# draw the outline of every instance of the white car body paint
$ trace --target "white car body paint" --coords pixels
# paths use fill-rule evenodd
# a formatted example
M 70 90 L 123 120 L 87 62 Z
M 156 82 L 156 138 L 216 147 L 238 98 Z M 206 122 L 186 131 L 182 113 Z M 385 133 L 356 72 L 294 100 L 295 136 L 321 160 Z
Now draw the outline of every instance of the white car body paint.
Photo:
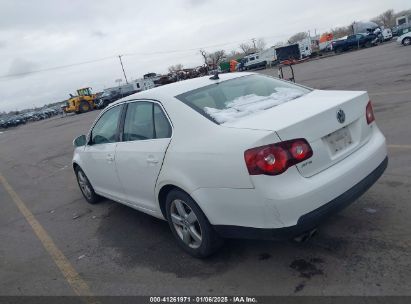
M 91 169 L 90 160 L 85 155 L 89 146 L 75 148 L 73 162 L 84 168 L 97 193 L 157 217 L 164 218 L 159 203 L 159 192 L 165 185 L 174 185 L 188 193 L 198 204 L 212 225 L 228 225 L 259 228 L 281 228 L 295 225 L 301 216 L 331 201 L 361 181 L 381 164 L 387 156 L 385 139 L 375 123 L 366 124 L 365 109 L 369 100 L 367 92 L 333 91 L 315 90 L 301 97 L 244 118 L 219 125 L 209 120 L 174 97 L 214 83 L 250 75 L 254 73 L 233 73 L 220 75 L 220 80 L 210 80 L 209 76 L 176 83 L 135 94 L 118 101 L 104 110 L 101 115 L 113 107 L 134 100 L 152 100 L 160 102 L 172 125 L 172 135 L 170 139 L 159 139 L 113 144 L 115 153 L 114 161 Z M 286 172 L 275 176 L 249 174 L 244 159 L 244 150 L 295 138 L 306 138 L 315 153 L 309 160 L 291 167 Z M 353 143 L 346 149 L 337 153 L 331 153 L 324 137 L 344 127 L 349 128 Z M 343 109 L 346 114 L 345 123 L 339 123 L 336 118 L 337 109 Z M 113 148 L 100 149 L 102 153 L 112 153 Z M 112 182 L 114 186 L 108 190 L 103 187 Z M 147 162 L 151 155 L 157 162 Z M 104 164 L 104 155 L 99 158 Z
M 411 38 L 411 32 L 408 32 L 402 35 L 397 38 L 397 43 L 401 45 L 403 44 L 403 40 L 406 38 Z

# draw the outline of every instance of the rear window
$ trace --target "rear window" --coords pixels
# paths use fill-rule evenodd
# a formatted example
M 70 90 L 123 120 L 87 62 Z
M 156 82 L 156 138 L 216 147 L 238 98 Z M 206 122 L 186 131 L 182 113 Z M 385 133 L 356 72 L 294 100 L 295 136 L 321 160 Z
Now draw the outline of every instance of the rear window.
M 249 75 L 217 83 L 178 95 L 176 98 L 180 100 L 202 115 L 218 124 L 221 124 L 243 118 L 257 112 L 263 111 L 306 94 L 311 90 L 293 84 L 270 77 L 259 75 Z

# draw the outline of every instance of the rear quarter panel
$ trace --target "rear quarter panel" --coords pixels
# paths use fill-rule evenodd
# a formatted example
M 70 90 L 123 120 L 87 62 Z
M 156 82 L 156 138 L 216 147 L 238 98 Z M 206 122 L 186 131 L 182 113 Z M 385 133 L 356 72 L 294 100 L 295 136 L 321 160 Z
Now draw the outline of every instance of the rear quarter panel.
M 252 147 L 265 144 L 269 141 L 274 142 L 279 141 L 277 135 L 272 131 L 229 128 L 218 125 L 199 114 L 178 100 L 163 104 L 173 124 L 173 135 L 163 162 L 163 166 L 158 178 L 156 187 L 157 193 L 163 186 L 170 184 L 175 185 L 190 193 L 199 188 L 253 188 L 252 183 L 244 159 L 244 151 Z

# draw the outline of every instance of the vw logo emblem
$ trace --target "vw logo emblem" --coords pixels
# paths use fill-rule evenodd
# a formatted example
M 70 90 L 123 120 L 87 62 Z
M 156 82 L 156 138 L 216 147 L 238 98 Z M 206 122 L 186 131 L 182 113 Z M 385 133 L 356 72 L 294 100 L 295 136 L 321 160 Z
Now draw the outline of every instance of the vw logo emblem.
M 345 112 L 341 109 L 340 108 L 337 112 L 337 115 L 336 115 L 338 122 L 342 123 L 341 124 L 345 122 Z

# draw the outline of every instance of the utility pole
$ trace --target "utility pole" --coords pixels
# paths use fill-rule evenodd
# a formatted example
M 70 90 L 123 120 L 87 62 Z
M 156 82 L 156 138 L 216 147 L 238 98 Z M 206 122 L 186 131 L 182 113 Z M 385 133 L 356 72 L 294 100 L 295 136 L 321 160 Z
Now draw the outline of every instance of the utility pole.
M 254 46 L 254 51 L 256 51 L 256 40 L 257 39 L 253 38 L 251 40 Z
M 127 76 L 126 75 L 122 61 L 121 57 L 124 55 L 120 55 L 118 56 L 120 61 L 120 62 L 124 75 L 127 85 L 128 83 Z

